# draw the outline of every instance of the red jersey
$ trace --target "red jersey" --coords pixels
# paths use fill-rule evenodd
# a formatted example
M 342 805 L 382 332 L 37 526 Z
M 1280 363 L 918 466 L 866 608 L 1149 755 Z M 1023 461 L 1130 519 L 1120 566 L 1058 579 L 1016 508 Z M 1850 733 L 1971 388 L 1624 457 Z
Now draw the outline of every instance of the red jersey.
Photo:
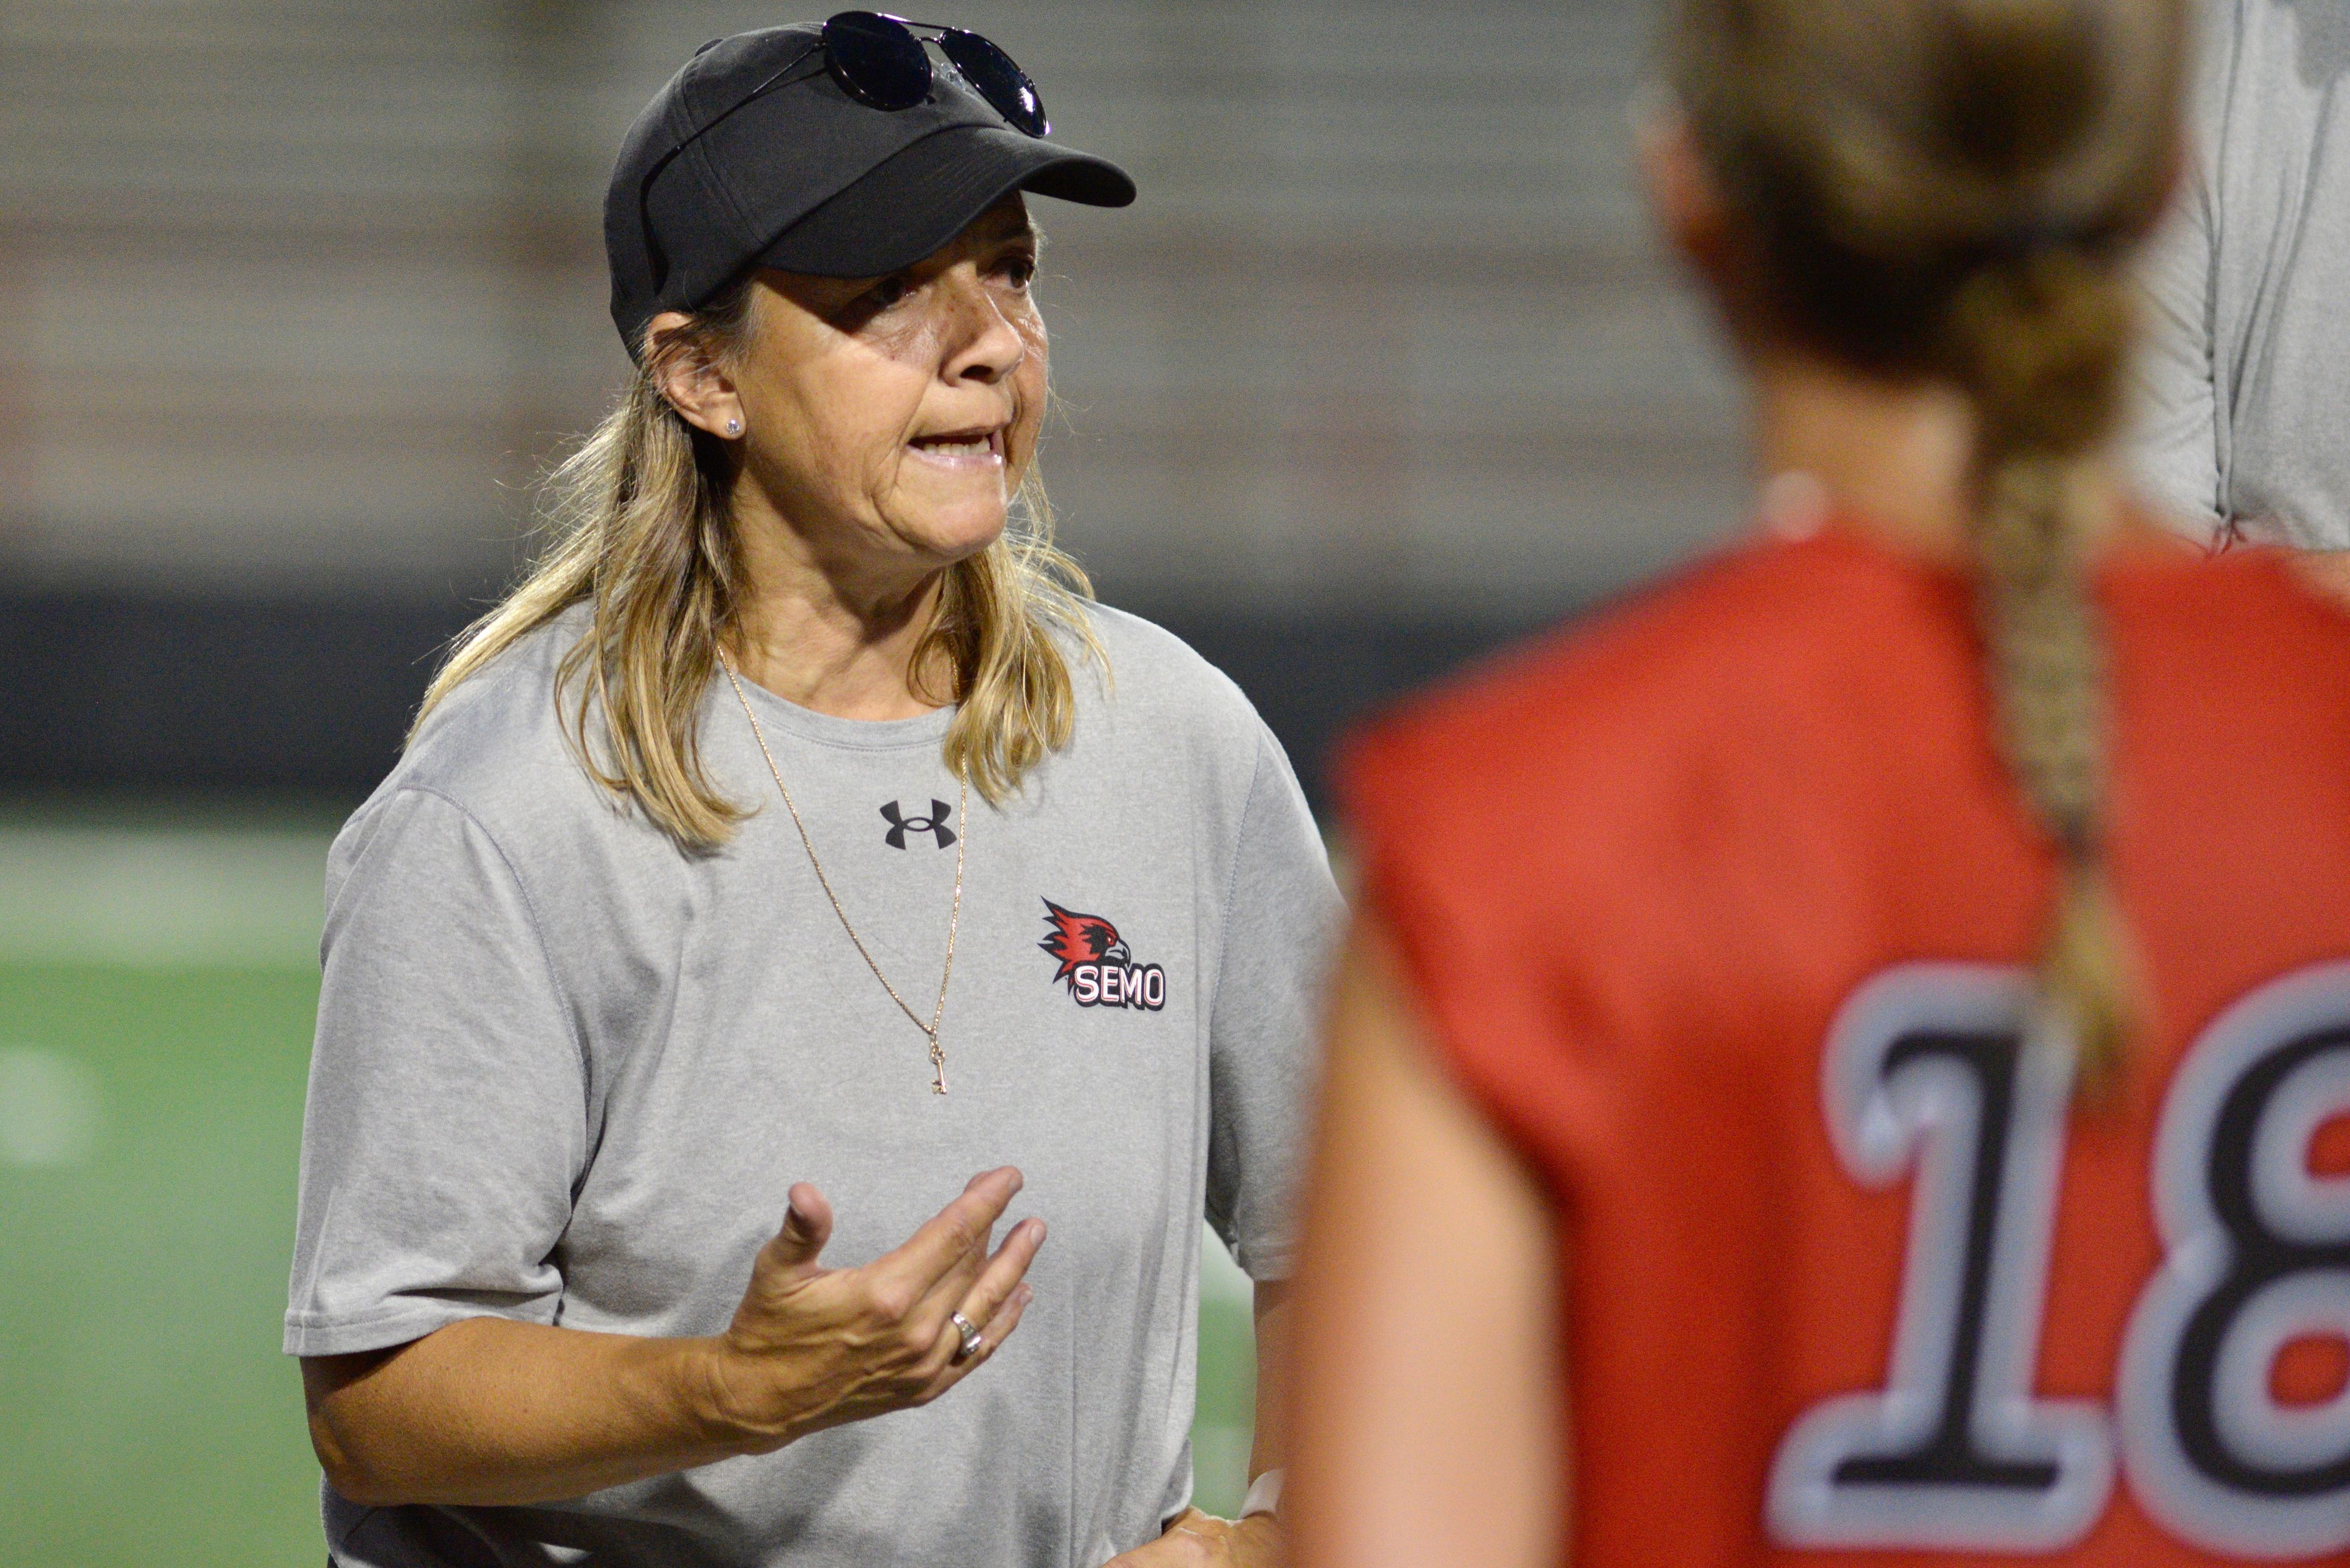
M 2135 548 L 2100 572 L 2114 714 L 2109 863 L 2156 1004 L 2118 1089 L 2103 1100 L 2073 1095 L 2071 1048 L 2035 1022 L 2031 975 L 2054 899 L 2054 860 L 1997 754 L 1967 579 L 1839 530 L 1801 543 L 1758 542 L 1404 712 L 1352 750 L 1344 781 L 1367 900 L 1394 929 L 1450 1067 L 1546 1184 L 1559 1223 L 1575 1568 L 1761 1563 L 1936 1564 L 2018 1552 L 2134 1568 L 2256 1557 L 2345 1560 L 2350 1541 L 2350 622 L 2272 557 Z

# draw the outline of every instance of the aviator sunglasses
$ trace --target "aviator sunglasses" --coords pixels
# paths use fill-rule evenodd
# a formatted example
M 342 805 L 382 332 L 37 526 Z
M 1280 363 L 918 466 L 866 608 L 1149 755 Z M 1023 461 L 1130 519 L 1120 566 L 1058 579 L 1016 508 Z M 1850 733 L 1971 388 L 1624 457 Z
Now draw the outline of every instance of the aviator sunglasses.
M 1046 135 L 1051 128 L 1034 81 L 997 44 L 972 31 L 869 12 L 850 11 L 836 14 L 824 24 L 821 47 L 830 76 L 850 97 L 879 110 L 903 110 L 925 100 L 932 85 L 931 61 L 918 34 L 931 35 L 946 58 L 972 88 L 1014 127 L 1035 138 Z
M 889 15 L 847 10 L 830 16 L 823 26 L 819 45 L 763 82 L 693 133 L 697 137 L 771 89 L 815 76 L 815 70 L 802 68 L 809 59 L 821 57 L 821 67 L 851 99 L 881 111 L 901 111 L 927 100 L 934 82 L 933 64 L 920 35 L 929 35 L 962 78 L 1013 127 L 1035 138 L 1048 135 L 1051 127 L 1034 81 L 999 46 L 974 32 L 942 25 L 914 23 Z

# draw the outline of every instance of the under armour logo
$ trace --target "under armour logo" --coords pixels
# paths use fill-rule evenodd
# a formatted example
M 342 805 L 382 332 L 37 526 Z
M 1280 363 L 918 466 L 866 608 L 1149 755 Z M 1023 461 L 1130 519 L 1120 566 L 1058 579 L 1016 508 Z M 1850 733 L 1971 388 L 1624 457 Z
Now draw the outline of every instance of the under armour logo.
M 956 843 L 956 836 L 946 825 L 952 809 L 945 803 L 935 799 L 931 803 L 931 814 L 927 817 L 906 818 L 899 803 L 893 801 L 879 807 L 880 813 L 891 826 L 885 836 L 889 846 L 901 850 L 907 847 L 906 836 L 909 832 L 934 834 L 939 847 L 942 849 Z

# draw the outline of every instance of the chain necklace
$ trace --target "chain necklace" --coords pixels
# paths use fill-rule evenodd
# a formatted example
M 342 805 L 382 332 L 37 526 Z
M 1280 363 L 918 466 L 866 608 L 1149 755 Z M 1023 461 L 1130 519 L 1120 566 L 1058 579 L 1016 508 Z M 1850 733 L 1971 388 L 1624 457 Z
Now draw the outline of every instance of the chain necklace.
M 827 878 L 804 822 L 785 783 L 743 688 L 730 661 L 721 653 L 720 659 L 745 714 L 760 751 L 789 813 L 816 876 L 846 934 L 892 1001 L 928 1039 L 930 1058 L 934 1070 L 933 1094 L 946 1096 L 945 1055 L 941 1039 L 941 1025 L 954 960 L 969 833 L 967 766 L 961 770 L 961 794 L 956 815 L 964 830 L 958 838 L 954 888 L 944 967 L 934 1011 L 927 1024 L 905 1002 L 860 939 Z

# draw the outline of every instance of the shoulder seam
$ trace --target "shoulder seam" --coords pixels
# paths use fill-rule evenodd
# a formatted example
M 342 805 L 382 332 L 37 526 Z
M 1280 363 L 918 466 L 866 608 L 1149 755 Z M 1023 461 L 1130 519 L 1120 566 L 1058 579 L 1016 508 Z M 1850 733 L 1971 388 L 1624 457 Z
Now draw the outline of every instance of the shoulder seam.
M 1232 860 L 1227 876 L 1227 885 L 1220 905 L 1218 932 L 1218 965 L 1210 1000 L 1210 1019 L 1211 1033 L 1213 1014 L 1221 995 L 1222 974 L 1230 946 L 1228 939 L 1231 909 L 1236 893 L 1242 844 L 1246 835 L 1246 826 L 1261 776 L 1267 736 L 1260 721 L 1248 789 L 1244 794 L 1232 845 Z
M 1223 972 L 1231 947 L 1231 911 L 1236 893 L 1242 850 L 1247 836 L 1247 825 L 1263 773 L 1263 765 L 1271 739 L 1270 731 L 1260 716 L 1257 720 L 1250 782 L 1243 800 L 1232 841 L 1231 864 L 1219 912 L 1217 970 L 1209 999 L 1207 1022 L 1209 1033 L 1209 1073 L 1213 1074 L 1215 1019 L 1221 1001 Z M 1232 1215 L 1209 1212 L 1203 1216 L 1222 1238 L 1231 1230 Z M 1211 1143 L 1214 1137 L 1211 1116 Z M 1212 1106 L 1212 1085 L 1209 1096 Z
M 1217 909 L 1215 932 L 1215 993 L 1224 993 L 1224 956 L 1230 950 L 1224 940 L 1224 929 L 1232 925 L 1232 898 L 1241 890 L 1241 841 L 1248 833 L 1248 815 L 1257 803 L 1257 783 L 1264 773 L 1264 726 L 1257 726 L 1257 753 L 1248 765 L 1248 791 L 1241 799 L 1241 829 L 1232 836 L 1232 869 L 1224 873 L 1224 902 Z M 1211 1009 L 1216 1004 L 1211 998 Z

